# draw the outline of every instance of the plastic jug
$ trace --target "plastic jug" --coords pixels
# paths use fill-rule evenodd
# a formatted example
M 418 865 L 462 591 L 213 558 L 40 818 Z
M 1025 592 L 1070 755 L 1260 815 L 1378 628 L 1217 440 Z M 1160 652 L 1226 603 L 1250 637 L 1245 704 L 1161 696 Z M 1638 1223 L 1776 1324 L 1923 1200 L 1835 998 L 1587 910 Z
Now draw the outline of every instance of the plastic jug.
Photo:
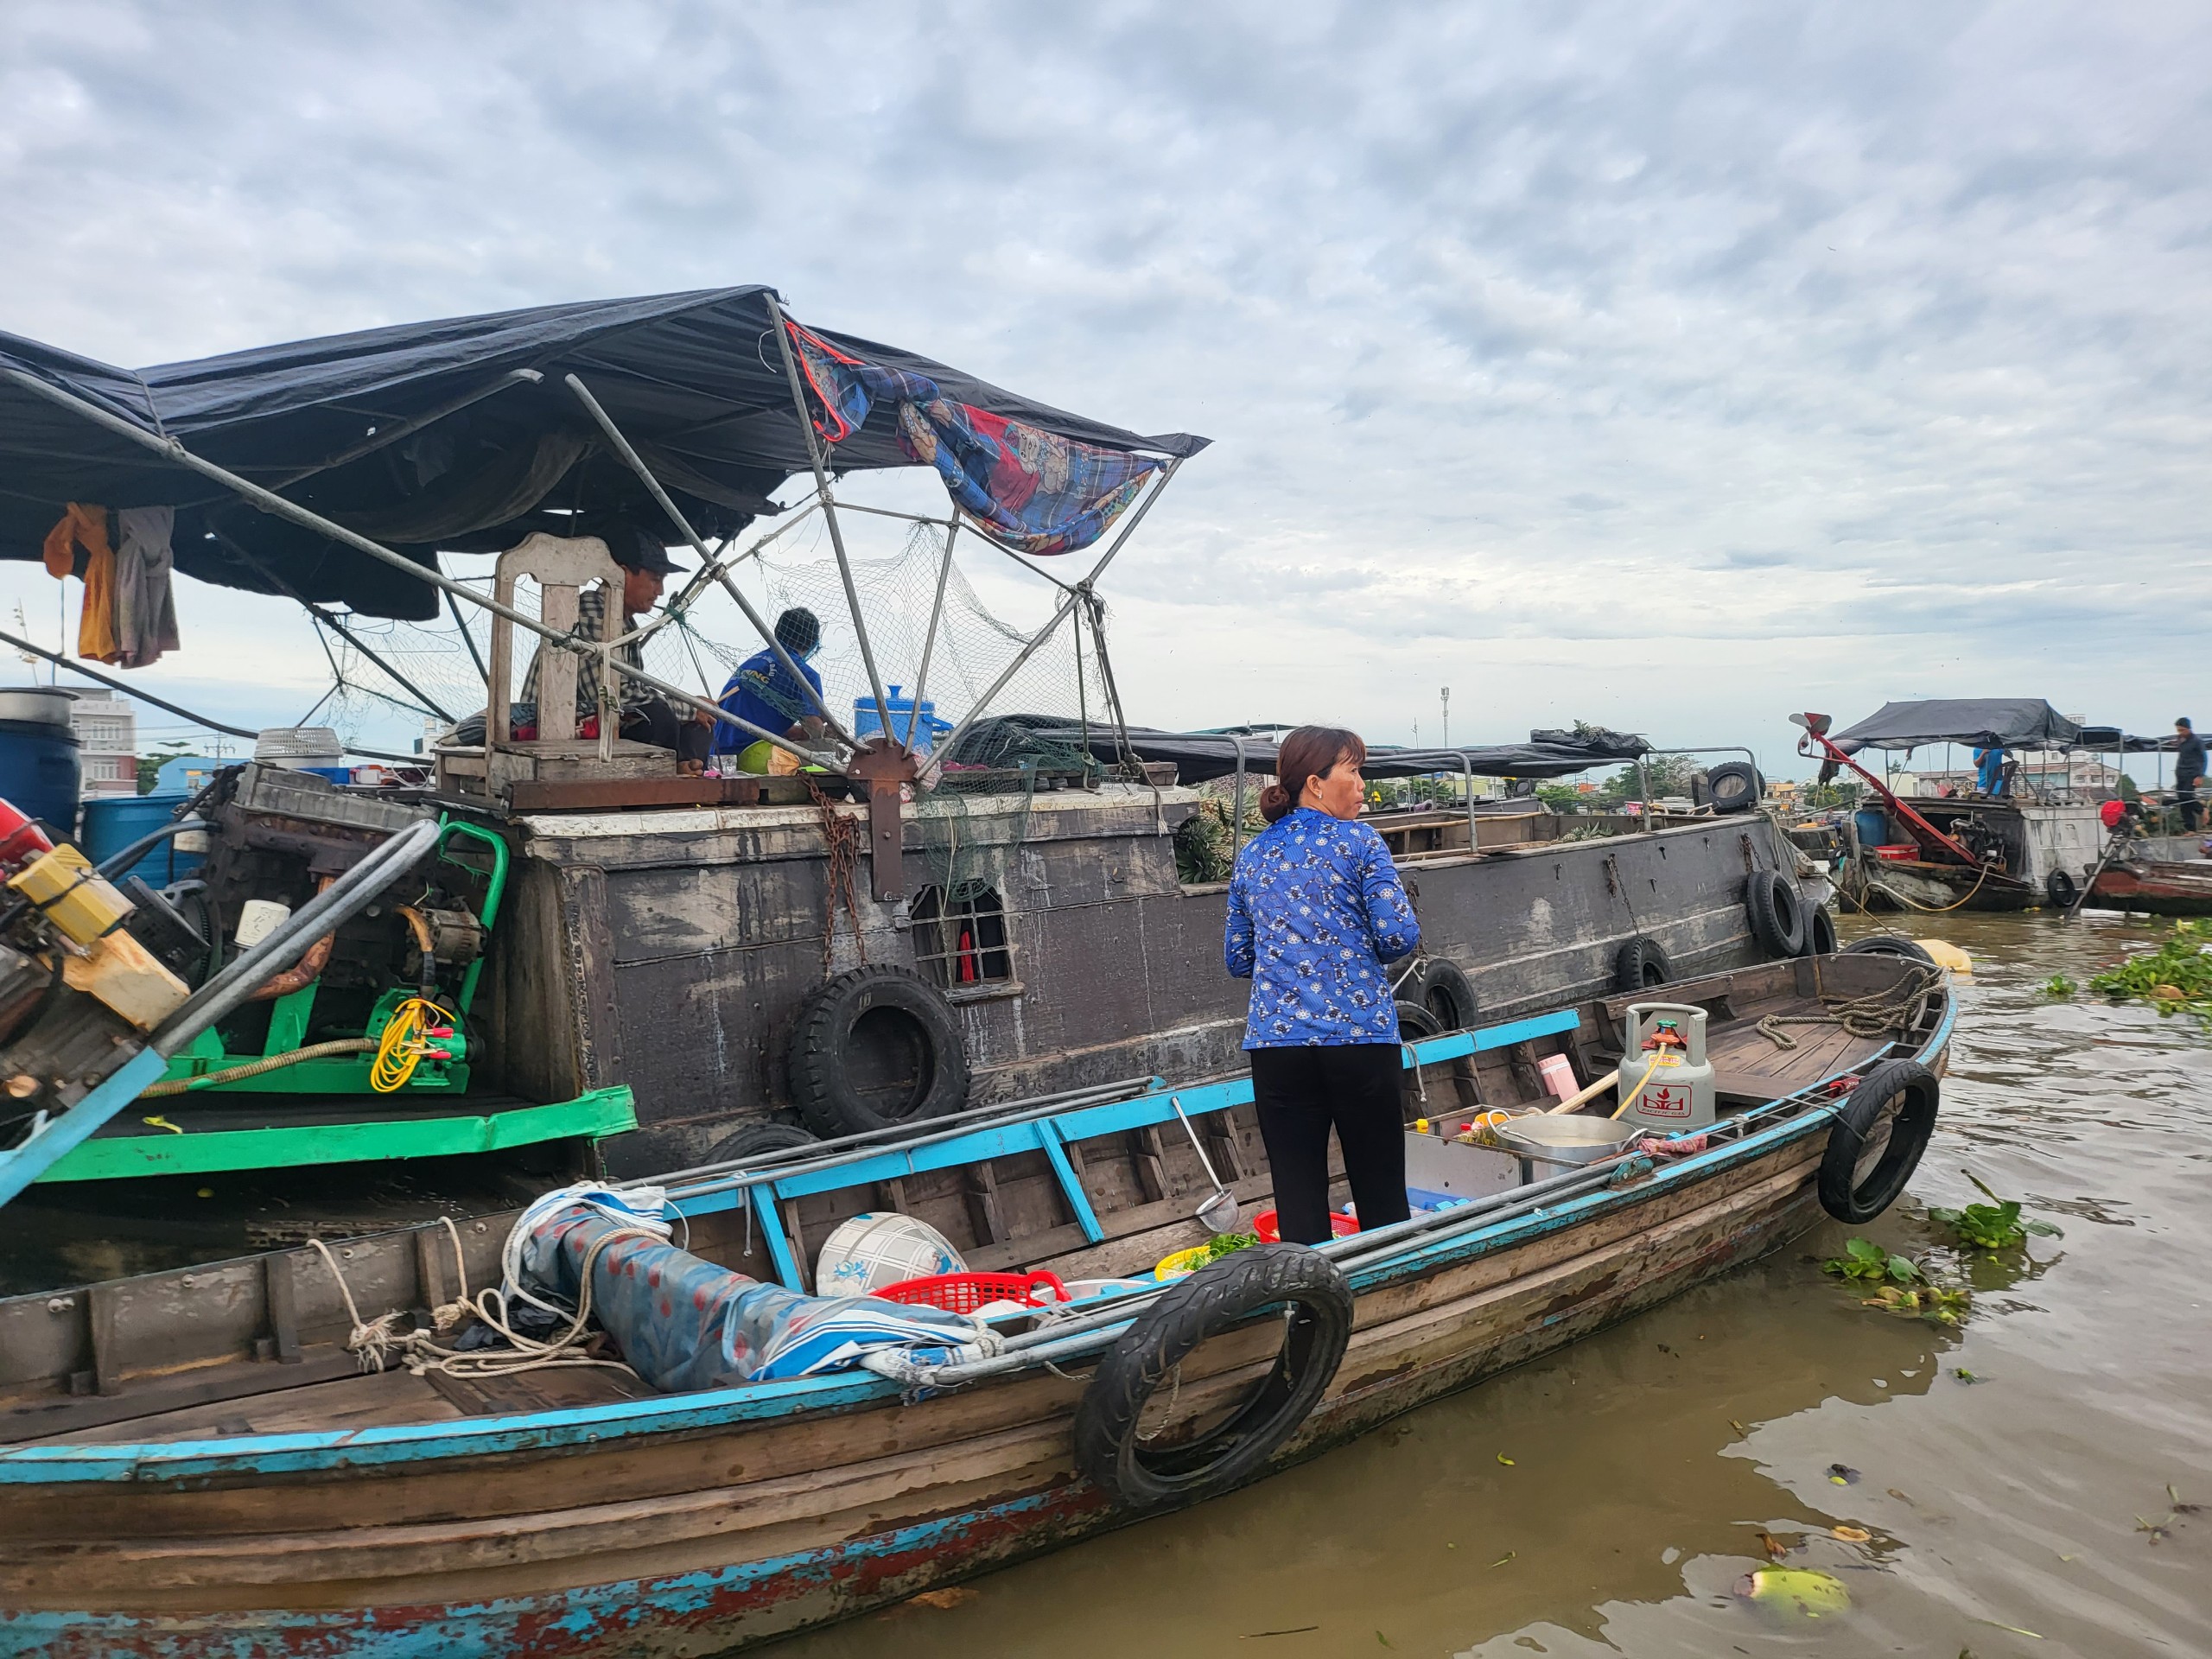
M 1673 1131 L 1707 1127 L 1716 1120 L 1716 1075 L 1706 1055 L 1707 1011 L 1695 1006 L 1655 1002 L 1632 1005 L 1624 1013 L 1624 1052 L 1616 1096 L 1625 1107 L 1618 1115 L 1621 1121 L 1655 1130 Z
M 917 706 L 911 697 L 902 697 L 900 685 L 888 685 L 886 700 L 891 717 L 893 735 L 917 753 L 930 752 L 935 738 L 951 731 L 951 724 L 935 718 L 935 701 L 925 699 Z M 855 698 L 854 734 L 863 741 L 884 730 L 881 713 L 873 694 Z

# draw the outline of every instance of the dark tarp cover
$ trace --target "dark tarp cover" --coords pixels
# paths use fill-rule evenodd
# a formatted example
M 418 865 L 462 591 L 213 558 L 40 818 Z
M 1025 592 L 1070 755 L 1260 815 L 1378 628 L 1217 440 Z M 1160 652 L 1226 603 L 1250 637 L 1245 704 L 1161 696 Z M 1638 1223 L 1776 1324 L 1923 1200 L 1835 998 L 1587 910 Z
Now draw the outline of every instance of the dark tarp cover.
M 1936 742 L 2039 750 L 2077 747 L 2082 743 L 2082 728 L 2040 699 L 1952 699 L 1887 703 L 1874 715 L 1829 740 L 1848 754 L 1863 748 L 1906 750 Z
M 810 465 L 766 309 L 767 289 L 756 285 L 642 298 L 588 302 L 381 328 L 136 371 L 121 370 L 0 333 L 0 365 L 41 378 L 428 565 L 439 551 L 497 552 L 537 530 L 674 542 L 674 531 L 562 380 L 572 372 L 591 390 L 703 536 L 731 535 L 770 507 L 769 493 Z M 270 572 L 309 600 L 344 602 L 365 613 L 422 620 L 435 613 L 436 591 L 364 556 L 245 505 L 219 486 L 0 378 L 0 557 L 34 560 L 67 502 L 176 506 L 176 567 L 200 580 L 265 593 L 283 590 Z M 1197 453 L 1207 441 L 1180 433 L 1146 436 L 1034 403 L 923 357 L 855 336 L 814 331 L 856 359 L 931 381 L 950 399 L 1083 445 L 1179 458 Z M 898 410 L 887 404 L 835 445 L 831 463 L 839 473 L 917 464 L 899 442 Z
M 1370 778 L 1399 778 L 1438 773 L 1529 779 L 1560 777 L 1599 766 L 1634 760 L 1649 747 L 1643 740 L 1611 733 L 1602 741 L 1555 731 L 1533 734 L 1529 743 L 1421 750 L 1370 747 L 1362 771 Z M 1014 765 L 1025 747 L 1079 749 L 1084 734 L 1081 728 L 1061 720 L 1011 715 L 977 721 L 948 760 L 954 765 Z M 1180 781 L 1188 784 L 1232 775 L 1236 769 L 1236 739 L 1226 734 L 1177 733 L 1132 728 L 1128 734 L 1129 749 L 1144 760 L 1174 761 Z M 1245 768 L 1254 773 L 1272 774 L 1278 747 L 1267 738 L 1243 738 Z M 1111 755 L 1117 741 L 1112 727 L 1095 724 L 1089 729 L 1091 753 Z

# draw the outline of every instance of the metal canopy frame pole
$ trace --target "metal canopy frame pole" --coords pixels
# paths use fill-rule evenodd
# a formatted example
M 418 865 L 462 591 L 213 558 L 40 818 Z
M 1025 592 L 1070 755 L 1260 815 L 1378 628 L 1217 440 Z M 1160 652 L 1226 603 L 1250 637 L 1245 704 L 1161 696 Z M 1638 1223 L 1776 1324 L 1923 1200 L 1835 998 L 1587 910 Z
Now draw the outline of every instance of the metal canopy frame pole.
M 1471 757 L 1464 749 L 1458 752 L 1465 774 L 1465 813 L 1470 836 L 1470 854 L 1473 853 L 1478 847 L 1477 818 L 1473 786 L 1474 776 Z
M 721 575 L 717 560 L 593 394 L 575 374 L 565 375 L 564 383 L 581 401 L 680 533 L 702 558 L 703 567 Z M 723 585 L 766 642 L 779 665 L 816 706 L 834 734 L 849 745 L 853 741 L 772 629 L 737 588 L 724 576 Z
M 891 741 L 892 720 L 883 681 L 875 661 L 836 511 L 836 504 L 818 436 L 805 400 L 804 391 L 782 312 L 772 292 L 763 296 L 775 329 L 798 422 L 816 479 L 818 497 L 829 530 L 862 659 L 887 741 Z
M 912 695 L 913 709 L 907 739 L 911 747 L 915 727 L 919 721 L 946 592 L 953 565 L 953 545 L 959 525 L 957 518 L 948 522 L 940 572 Z
M 1230 737 L 1236 755 L 1232 810 L 1232 845 L 1231 861 L 1232 870 L 1240 851 L 1247 777 L 1247 756 L 1243 734 L 1231 733 Z
M 949 758 L 966 733 L 1018 671 L 1029 660 L 1073 610 L 1082 595 L 1108 567 L 1144 518 L 1181 465 L 1180 457 L 1169 460 L 1150 493 L 1137 506 L 1107 550 L 1081 581 L 1071 588 L 1052 616 L 985 691 L 948 737 L 939 753 Z
M 226 486 L 256 507 L 292 522 L 447 593 L 467 600 L 578 656 L 601 654 L 596 645 L 546 626 L 538 620 L 480 594 L 434 568 L 427 567 L 190 452 L 177 440 L 161 437 L 20 369 L 0 366 L 0 376 L 121 437 Z M 820 764 L 821 757 L 799 748 L 781 734 L 768 733 L 672 684 L 609 656 L 607 664 L 617 675 L 652 689 L 674 702 L 781 747 L 808 764 Z M 846 769 L 841 762 L 834 769 L 842 774 Z M 124 686 L 135 697 L 145 695 Z
M 8 632 L 0 632 L 0 643 L 30 654 L 136 700 L 173 714 L 200 728 L 244 740 L 257 739 L 259 732 L 208 720 L 199 714 L 129 683 L 86 667 L 69 658 Z M 405 764 L 419 764 L 421 757 L 364 748 L 348 744 L 346 753 Z
M 445 595 L 449 610 L 460 631 L 467 652 L 487 690 L 487 702 L 490 688 L 490 674 L 488 666 L 475 645 L 472 633 L 454 597 L 449 593 Z
M 336 616 L 315 602 L 309 601 L 289 582 L 228 536 L 217 532 L 219 543 L 243 558 L 257 572 L 308 612 L 315 620 L 346 640 L 396 683 L 413 696 L 422 711 L 452 723 L 457 718 L 356 636 Z

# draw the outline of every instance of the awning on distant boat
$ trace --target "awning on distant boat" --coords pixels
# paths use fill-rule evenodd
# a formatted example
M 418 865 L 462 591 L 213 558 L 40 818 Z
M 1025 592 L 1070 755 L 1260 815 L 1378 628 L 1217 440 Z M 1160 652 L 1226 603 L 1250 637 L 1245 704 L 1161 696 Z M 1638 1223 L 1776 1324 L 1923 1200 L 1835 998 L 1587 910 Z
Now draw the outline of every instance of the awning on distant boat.
M 644 298 L 588 302 L 381 328 L 130 372 L 0 333 L 0 366 L 22 371 L 429 566 L 439 551 L 496 552 L 537 531 L 677 540 L 664 515 L 562 380 L 573 372 L 588 386 L 702 536 L 729 536 L 772 507 L 770 494 L 811 464 L 767 307 L 768 288 L 753 285 Z M 837 473 L 933 463 L 983 531 L 1030 552 L 1066 550 L 1097 536 L 1157 461 L 1195 454 L 1208 441 L 1183 433 L 1143 435 L 1032 401 L 912 352 L 815 328 L 796 333 L 867 372 L 876 400 L 815 401 L 810 410 Z M 400 571 L 245 505 L 215 484 L 0 378 L 0 557 L 32 560 L 67 503 L 176 507 L 176 566 L 198 579 L 240 589 L 281 591 L 255 561 L 308 598 L 379 615 L 423 620 L 435 613 L 437 593 Z M 958 464 L 917 450 L 917 432 L 941 437 Z M 918 425 L 900 393 L 935 395 Z
M 1523 779 L 1556 778 L 1601 766 L 1635 760 L 1650 747 L 1640 738 L 1607 732 L 1599 738 L 1558 731 L 1533 733 L 1528 743 L 1428 749 L 1370 747 L 1362 770 L 1369 778 L 1400 778 L 1439 773 Z M 1001 766 L 1013 764 L 1024 749 L 1081 747 L 1084 728 L 1065 720 L 1014 715 L 978 721 L 963 738 L 958 751 L 947 758 L 955 765 Z M 1175 762 L 1179 780 L 1188 784 L 1232 775 L 1237 768 L 1237 739 L 1227 734 L 1188 734 L 1133 728 L 1126 733 L 1129 748 L 1141 759 Z M 1273 775 L 1278 745 L 1268 737 L 1243 738 L 1244 767 L 1251 773 Z M 1110 755 L 1116 747 L 1116 734 L 1109 725 L 1093 724 L 1088 734 L 1092 753 Z
M 1873 715 L 1843 732 L 1833 734 L 1830 741 L 1847 754 L 1866 748 L 1903 751 L 1937 743 L 2042 750 L 2083 747 L 2083 728 L 2039 699 L 1949 699 L 1888 702 Z

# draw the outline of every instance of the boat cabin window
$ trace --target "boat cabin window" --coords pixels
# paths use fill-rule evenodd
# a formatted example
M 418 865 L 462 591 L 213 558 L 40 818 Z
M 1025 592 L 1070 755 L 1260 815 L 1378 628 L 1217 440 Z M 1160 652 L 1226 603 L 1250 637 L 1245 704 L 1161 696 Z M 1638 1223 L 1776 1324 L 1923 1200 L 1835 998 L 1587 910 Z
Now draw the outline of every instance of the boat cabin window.
M 1014 977 L 1010 919 L 996 891 L 977 884 L 961 883 L 948 891 L 936 886 L 923 887 L 910 906 L 918 969 L 950 992 L 984 983 L 1011 982 Z

